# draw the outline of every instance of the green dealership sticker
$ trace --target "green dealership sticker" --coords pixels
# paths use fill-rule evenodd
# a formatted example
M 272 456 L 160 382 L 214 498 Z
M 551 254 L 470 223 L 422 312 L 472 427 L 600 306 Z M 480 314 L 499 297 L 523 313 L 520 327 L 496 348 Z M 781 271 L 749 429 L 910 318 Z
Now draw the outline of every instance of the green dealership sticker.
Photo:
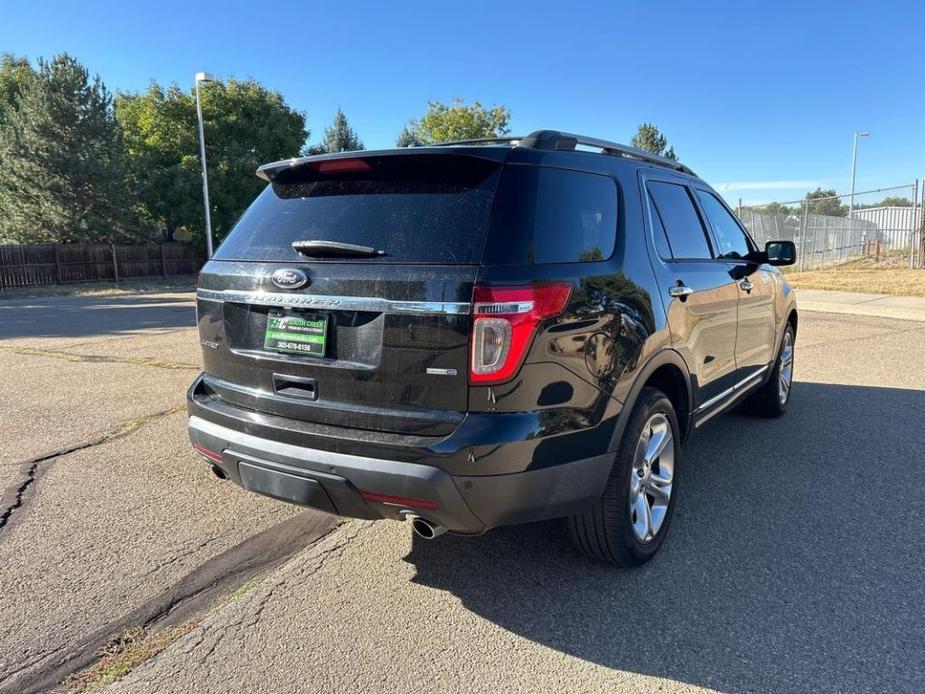
M 264 346 L 265 349 L 280 352 L 321 356 L 325 354 L 328 317 L 284 312 L 271 312 L 268 317 Z

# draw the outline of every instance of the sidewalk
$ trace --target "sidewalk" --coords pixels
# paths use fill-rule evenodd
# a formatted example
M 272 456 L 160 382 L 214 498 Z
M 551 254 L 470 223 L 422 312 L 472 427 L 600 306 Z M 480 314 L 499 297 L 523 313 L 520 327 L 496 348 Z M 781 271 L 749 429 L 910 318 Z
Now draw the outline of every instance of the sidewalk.
M 806 289 L 795 289 L 799 310 L 881 317 L 925 322 L 925 297 L 900 296 Z

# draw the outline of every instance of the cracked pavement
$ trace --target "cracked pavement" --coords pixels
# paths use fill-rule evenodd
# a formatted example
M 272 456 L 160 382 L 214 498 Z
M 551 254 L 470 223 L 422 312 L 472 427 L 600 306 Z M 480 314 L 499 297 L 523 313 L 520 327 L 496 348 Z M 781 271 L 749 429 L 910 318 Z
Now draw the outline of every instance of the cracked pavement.
M 245 493 L 206 475 L 188 449 L 181 413 L 166 393 L 195 372 L 114 360 L 78 361 L 0 349 L 0 364 L 26 383 L 55 383 L 43 370 L 63 374 L 57 412 L 67 414 L 67 396 L 91 391 L 75 415 L 100 437 L 136 421 L 129 431 L 43 463 L 0 538 L 0 691 L 45 691 L 72 669 L 90 663 L 105 634 L 139 624 L 155 626 L 199 615 L 200 624 L 105 692 L 401 691 L 456 692 L 637 692 L 660 691 L 917 692 L 925 689 L 925 533 L 925 479 L 917 472 L 925 457 L 925 323 L 803 312 L 797 344 L 795 400 L 784 419 L 768 421 L 730 413 L 698 430 L 685 450 L 678 506 L 670 536 L 656 560 L 638 570 L 621 571 L 587 561 L 571 550 L 559 521 L 500 529 L 477 538 L 443 537 L 430 543 L 412 537 L 407 524 L 349 521 L 330 533 L 335 520 Z M 40 336 L 20 335 L 0 343 L 84 355 L 195 363 L 199 356 L 192 329 L 179 325 L 175 304 L 151 297 L 154 312 L 171 306 L 170 317 L 145 318 L 143 310 L 116 305 L 122 322 L 100 317 L 101 337 L 79 324 L 70 339 L 57 324 Z M 82 440 L 83 429 L 44 423 L 29 431 L 47 441 L 37 451 Z M 144 406 L 119 393 L 124 379 L 156 384 Z M 115 406 L 101 402 L 103 370 L 120 373 L 109 382 Z M 23 416 L 15 427 L 4 422 L 3 441 L 33 423 Z M 19 398 L 35 392 L 23 385 Z
M 191 452 L 185 430 L 185 390 L 198 371 L 199 353 L 192 293 L 133 297 L 68 297 L 0 302 L 0 442 L 0 692 L 46 691 L 71 671 L 90 663 L 110 637 L 129 628 L 198 614 L 257 574 L 269 569 L 332 528 L 336 519 L 248 494 L 213 477 L 201 460 Z

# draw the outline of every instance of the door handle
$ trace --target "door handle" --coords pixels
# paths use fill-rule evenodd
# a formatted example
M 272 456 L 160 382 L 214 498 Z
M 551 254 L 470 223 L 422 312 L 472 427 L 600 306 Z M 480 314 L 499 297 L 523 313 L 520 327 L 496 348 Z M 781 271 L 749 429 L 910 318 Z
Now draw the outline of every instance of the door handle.
M 669 295 L 672 297 L 679 298 L 682 300 L 686 299 L 689 296 L 695 292 L 691 287 L 680 285 L 669 287 Z
M 741 280 L 740 285 L 741 289 L 749 293 L 754 287 L 753 283 L 747 278 Z

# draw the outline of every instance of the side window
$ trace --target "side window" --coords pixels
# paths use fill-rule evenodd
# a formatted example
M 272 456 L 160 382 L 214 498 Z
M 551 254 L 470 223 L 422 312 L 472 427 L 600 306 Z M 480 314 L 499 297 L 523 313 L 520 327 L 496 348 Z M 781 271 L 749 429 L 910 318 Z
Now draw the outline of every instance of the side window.
M 658 211 L 653 210 L 651 217 L 653 225 L 653 232 L 657 253 L 662 259 L 669 260 L 673 257 L 672 251 L 664 227 L 661 222 Z
M 672 257 L 676 259 L 713 259 L 712 253 L 702 222 L 686 187 L 682 185 L 658 181 L 651 181 L 646 185 L 669 243 Z M 656 239 L 660 231 L 656 227 Z
M 609 258 L 614 250 L 617 225 L 617 188 L 614 179 L 603 175 L 532 166 L 510 165 L 505 168 L 492 210 L 492 219 L 484 259 L 485 264 L 540 264 L 599 261 Z
M 709 192 L 698 190 L 697 195 L 702 205 L 706 215 L 713 229 L 718 247 L 718 253 L 720 257 L 734 259 L 746 257 L 752 250 L 746 236 L 734 218 L 716 197 Z

